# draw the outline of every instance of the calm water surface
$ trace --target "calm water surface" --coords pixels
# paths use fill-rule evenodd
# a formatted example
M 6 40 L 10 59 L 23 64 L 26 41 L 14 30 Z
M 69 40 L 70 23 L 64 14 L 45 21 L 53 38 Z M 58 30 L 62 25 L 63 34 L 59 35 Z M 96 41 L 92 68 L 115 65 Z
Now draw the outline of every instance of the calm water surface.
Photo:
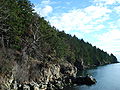
M 118 64 L 112 64 L 98 67 L 95 69 L 85 70 L 87 71 L 82 72 L 82 75 L 85 75 L 87 73 L 91 75 L 96 78 L 97 82 L 95 85 L 89 86 L 84 85 L 80 86 L 74 86 L 65 88 L 64 90 L 120 90 L 120 63 L 116 63 Z

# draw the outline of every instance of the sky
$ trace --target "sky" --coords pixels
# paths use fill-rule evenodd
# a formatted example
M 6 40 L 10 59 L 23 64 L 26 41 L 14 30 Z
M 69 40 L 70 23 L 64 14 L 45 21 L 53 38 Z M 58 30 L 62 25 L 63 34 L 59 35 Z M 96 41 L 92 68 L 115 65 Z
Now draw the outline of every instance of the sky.
M 87 42 L 91 43 L 92 45 L 97 47 L 109 53 L 109 54 L 113 53 L 118 59 L 120 62 L 120 0 L 29 0 L 34 4 L 34 8 L 37 13 L 42 17 L 43 17 L 50 22 L 51 25 L 54 26 L 61 31 L 63 31 L 63 30 L 67 33 L 72 35 L 76 35 L 79 39 L 83 39 Z

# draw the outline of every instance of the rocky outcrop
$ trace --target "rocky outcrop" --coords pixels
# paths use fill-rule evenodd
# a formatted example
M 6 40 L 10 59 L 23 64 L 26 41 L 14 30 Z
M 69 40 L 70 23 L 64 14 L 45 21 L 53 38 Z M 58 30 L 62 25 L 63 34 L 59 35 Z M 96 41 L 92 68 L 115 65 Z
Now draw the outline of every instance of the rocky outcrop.
M 21 84 L 17 82 L 17 81 L 13 79 L 13 75 L 9 78 L 7 78 L 7 80 L 2 82 L 1 84 L 0 82 L 0 90 L 62 90 L 63 88 L 63 86 L 74 85 L 74 84 L 77 85 L 85 85 L 83 84 L 87 85 L 91 85 L 96 83 L 96 81 L 92 76 L 88 76 L 82 77 L 83 76 L 77 77 L 71 76 L 67 77 L 67 76 L 63 78 L 59 78 L 55 80 L 51 81 L 49 81 L 46 85 L 45 81 L 44 83 L 40 83 L 34 82 L 35 81 L 21 83 Z
M 0 90 L 58 90 L 63 89 L 63 87 L 66 83 L 64 82 L 66 78 L 71 77 L 69 76 L 75 77 L 77 72 L 77 71 L 76 67 L 69 63 L 70 62 L 59 63 L 45 62 L 36 60 L 32 58 L 30 58 L 29 62 L 24 62 L 24 64 L 22 63 L 18 64 L 20 63 L 15 63 L 14 68 L 13 68 L 10 76 L 9 77 L 5 77 L 5 78 L 1 76 L 0 81 L 1 81 L 0 84 Z
M 91 85 L 96 83 L 97 82 L 96 79 L 91 76 L 87 75 L 88 76 L 84 76 L 74 77 L 73 76 L 67 77 L 65 78 L 65 82 L 67 86 L 70 85 Z
M 94 80 L 96 79 L 91 76 L 84 76 L 86 77 L 81 76 L 79 77 L 77 77 L 72 80 L 73 82 L 73 84 L 81 85 L 85 85 L 83 84 L 87 85 L 91 85 L 96 83 L 98 81 Z
M 85 68 L 84 63 L 82 57 L 80 60 L 75 60 L 77 61 L 73 64 L 77 67 L 78 70 L 83 70 Z
M 76 84 L 79 85 L 83 84 L 87 84 L 87 82 L 91 83 L 92 79 L 88 78 L 80 77 L 76 77 L 77 72 L 77 68 L 72 64 L 67 61 L 62 60 L 56 60 L 58 58 L 50 58 L 50 61 L 44 61 L 33 58 L 28 56 L 28 58 L 27 59 L 22 61 L 19 57 L 20 54 L 18 55 L 19 54 L 16 55 L 16 52 L 10 50 L 8 51 L 12 53 L 4 54 L 0 54 L 1 63 L 5 62 L 8 60 L 11 62 L 2 65 L 2 63 L 1 66 L 6 65 L 4 68 L 2 66 L 2 70 L 3 70 L 5 74 L 0 75 L 0 90 L 59 90 L 63 89 L 64 85 L 65 86 Z M 83 65 L 83 62 L 79 62 L 79 63 Z M 17 55 L 19 56 L 17 58 Z M 55 60 L 57 61 L 56 63 Z M 6 55 L 6 59 L 5 57 Z M 81 67 L 80 65 L 79 67 Z M 9 68 L 10 67 L 12 68 Z

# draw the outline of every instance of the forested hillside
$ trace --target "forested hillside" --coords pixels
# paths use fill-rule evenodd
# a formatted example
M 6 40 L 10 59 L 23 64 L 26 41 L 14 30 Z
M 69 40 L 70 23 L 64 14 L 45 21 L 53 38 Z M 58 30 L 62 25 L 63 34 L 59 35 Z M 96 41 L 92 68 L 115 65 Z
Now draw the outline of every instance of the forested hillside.
M 64 31 L 60 31 L 53 26 L 51 26 L 49 22 L 39 15 L 34 11 L 33 6 L 30 1 L 26 0 L 1 0 L 0 3 L 0 75 L 8 74 L 11 73 L 15 66 L 20 67 L 18 70 L 20 70 L 18 75 L 17 73 L 19 72 L 15 72 L 14 75 L 16 79 L 17 80 L 22 82 L 22 80 L 24 81 L 27 79 L 22 79 L 26 77 L 24 75 L 20 81 L 19 78 L 20 73 L 22 77 L 23 71 L 26 71 L 25 75 L 28 75 L 27 71 L 32 70 L 33 70 L 32 75 L 34 72 L 38 73 L 42 73 L 38 71 L 34 68 L 40 68 L 44 67 L 44 64 L 47 63 L 47 65 L 52 63 L 52 64 L 65 63 L 63 62 L 69 63 L 74 66 L 79 70 L 90 67 L 91 66 L 97 66 L 111 63 L 115 63 L 117 62 L 117 58 L 112 54 L 110 55 L 102 50 L 96 47 L 91 45 L 90 43 L 86 42 L 82 39 L 78 39 L 76 36 L 72 36 L 68 34 L 67 35 Z M 33 65 L 33 61 L 37 63 L 37 61 L 42 63 L 42 64 L 35 66 Z M 30 68 L 26 69 L 27 65 L 32 68 Z

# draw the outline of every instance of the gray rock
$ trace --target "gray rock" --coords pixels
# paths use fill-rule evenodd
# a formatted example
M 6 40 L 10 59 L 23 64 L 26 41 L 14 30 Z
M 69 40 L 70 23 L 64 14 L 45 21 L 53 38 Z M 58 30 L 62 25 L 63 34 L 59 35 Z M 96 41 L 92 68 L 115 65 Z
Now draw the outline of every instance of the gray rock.
M 23 90 L 30 90 L 30 86 L 27 85 L 23 85 Z
M 82 77 L 82 76 L 74 78 L 73 81 L 74 84 L 81 85 L 86 84 L 87 85 L 91 85 L 96 83 L 98 81 L 94 80 L 96 79 L 91 76 L 86 75 L 88 76 Z

